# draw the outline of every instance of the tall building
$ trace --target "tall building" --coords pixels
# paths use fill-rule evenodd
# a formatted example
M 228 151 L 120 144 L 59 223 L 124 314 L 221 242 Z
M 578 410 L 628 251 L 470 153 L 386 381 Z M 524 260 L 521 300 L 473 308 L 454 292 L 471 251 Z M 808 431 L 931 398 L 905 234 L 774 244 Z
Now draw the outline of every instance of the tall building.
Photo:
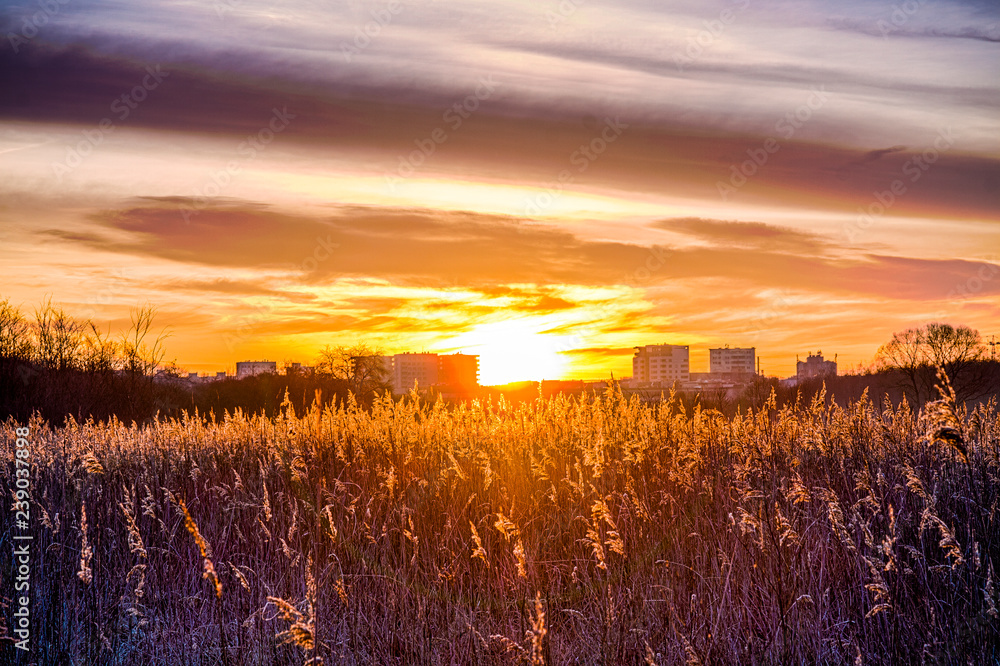
M 437 354 L 429 353 L 404 353 L 394 355 L 391 360 L 392 370 L 392 380 L 393 392 L 399 394 L 406 393 L 411 390 L 416 382 L 419 387 L 426 388 L 439 382 L 439 362 Z
M 797 378 L 799 381 L 816 377 L 837 376 L 837 365 L 836 361 L 825 361 L 819 351 L 814 356 L 810 351 L 805 362 L 797 360 Z
M 244 361 L 236 363 L 236 378 L 240 379 L 257 375 L 276 372 L 276 362 L 270 361 Z
M 426 388 L 437 386 L 453 391 L 462 391 L 477 387 L 479 383 L 479 355 L 458 354 L 440 355 L 433 353 L 402 353 L 391 356 L 382 357 L 387 370 L 387 375 L 391 380 L 393 393 L 405 394 L 417 384 L 418 388 Z
M 637 346 L 633 361 L 633 382 L 660 384 L 671 384 L 676 381 L 685 382 L 689 381 L 690 376 L 689 365 L 689 346 L 662 344 L 656 345 Z
M 755 348 L 732 348 L 726 347 L 709 350 L 710 374 L 745 375 L 755 374 L 756 356 Z
M 475 388 L 479 382 L 479 359 L 478 355 L 456 354 L 440 355 L 438 359 L 438 383 L 454 388 L 459 389 Z

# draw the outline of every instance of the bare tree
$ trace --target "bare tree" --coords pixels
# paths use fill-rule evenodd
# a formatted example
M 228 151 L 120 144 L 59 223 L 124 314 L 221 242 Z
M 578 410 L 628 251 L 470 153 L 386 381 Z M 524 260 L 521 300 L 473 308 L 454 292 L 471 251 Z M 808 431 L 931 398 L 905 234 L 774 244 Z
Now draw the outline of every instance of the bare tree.
M 926 363 L 923 353 L 922 333 L 920 329 L 908 329 L 901 332 L 894 333 L 890 341 L 880 347 L 876 355 L 876 367 L 880 369 L 899 371 L 904 379 L 904 393 L 909 392 L 915 402 L 919 400 L 921 367 Z
M 876 358 L 879 367 L 899 371 L 904 379 L 904 392 L 916 403 L 920 403 L 922 395 L 933 396 L 936 369 L 941 368 L 947 373 L 960 400 L 978 397 L 985 387 L 985 377 L 981 362 L 985 357 L 985 348 L 979 332 L 966 326 L 955 327 L 944 323 L 930 323 L 922 327 L 910 329 L 894 334 L 892 340 L 879 348 Z
M 163 343 L 168 335 L 165 329 L 153 340 L 148 340 L 156 313 L 155 308 L 149 305 L 145 305 L 131 310 L 131 328 L 122 334 L 121 341 L 119 348 L 121 357 L 122 369 L 130 374 L 140 376 L 152 376 L 165 356 Z
M 85 323 L 74 319 L 61 308 L 54 307 L 50 298 L 36 311 L 34 328 L 35 338 L 35 359 L 41 366 L 53 370 L 60 371 L 77 368 L 82 360 L 84 347 L 83 333 L 86 328 Z
M 320 353 L 315 369 L 318 375 L 331 377 L 345 382 L 358 397 L 366 397 L 380 391 L 386 390 L 390 387 L 389 369 L 385 356 L 377 349 L 373 349 L 364 344 L 358 344 L 350 347 L 345 346 L 325 347 Z
M 147 305 L 131 309 L 131 327 L 122 333 L 118 347 L 118 360 L 119 368 L 123 373 L 123 391 L 134 419 L 151 412 L 157 404 L 154 376 L 165 355 L 163 343 L 168 334 L 164 328 L 155 338 L 150 339 L 156 312 L 154 307 Z
M 932 323 L 924 326 L 924 342 L 929 362 L 933 365 L 945 369 L 952 381 L 972 364 L 984 358 L 985 348 L 979 332 L 966 326 L 954 327 L 948 324 Z
M 83 356 L 83 368 L 86 372 L 109 374 L 114 370 L 119 349 L 119 345 L 111 338 L 110 333 L 103 333 L 94 323 L 89 322 L 89 331 L 85 338 L 85 350 Z
M 32 346 L 30 336 L 30 326 L 19 309 L 11 304 L 8 298 L 0 302 L 0 358 L 6 358 L 27 360 L 31 354 Z

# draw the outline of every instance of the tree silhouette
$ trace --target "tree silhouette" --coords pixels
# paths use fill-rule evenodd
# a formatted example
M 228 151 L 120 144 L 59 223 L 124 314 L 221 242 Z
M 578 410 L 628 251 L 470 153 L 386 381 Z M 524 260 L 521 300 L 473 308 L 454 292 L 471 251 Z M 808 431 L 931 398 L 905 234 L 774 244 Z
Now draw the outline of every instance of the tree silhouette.
M 377 393 L 391 389 L 390 372 L 386 359 L 381 350 L 371 348 L 362 343 L 351 346 L 327 346 L 320 353 L 315 369 L 318 375 L 334 378 L 345 382 L 358 399 L 367 400 Z
M 918 404 L 924 399 L 930 399 L 934 394 L 934 385 L 937 367 L 943 369 L 949 377 L 959 400 L 967 400 L 981 396 L 986 388 L 987 377 L 981 362 L 985 357 L 985 348 L 979 332 L 966 326 L 955 326 L 937 322 L 895 333 L 890 341 L 879 348 L 876 357 L 877 367 L 886 370 L 894 370 L 900 373 L 902 387 L 907 398 Z

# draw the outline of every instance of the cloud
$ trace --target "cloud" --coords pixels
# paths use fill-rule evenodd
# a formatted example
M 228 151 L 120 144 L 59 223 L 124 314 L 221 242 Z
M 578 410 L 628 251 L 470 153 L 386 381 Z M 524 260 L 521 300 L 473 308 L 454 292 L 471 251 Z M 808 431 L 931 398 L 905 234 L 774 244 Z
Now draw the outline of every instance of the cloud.
M 810 254 L 819 254 L 834 246 L 832 242 L 817 235 L 757 222 L 724 221 L 699 218 L 675 218 L 655 222 L 652 226 L 659 229 L 693 236 L 717 245 L 730 245 L 759 248 L 787 252 L 798 252 Z
M 204 279 L 169 280 L 150 285 L 154 288 L 170 292 L 181 291 L 204 292 L 235 296 L 264 296 L 285 299 L 291 301 L 307 302 L 315 299 L 314 294 L 300 293 L 268 287 L 264 281 L 258 280 L 244 280 L 224 278 Z
M 301 270 L 303 262 L 320 254 L 328 257 L 336 249 L 329 237 L 333 227 L 324 220 L 280 213 L 260 204 L 225 205 L 198 211 L 194 200 L 171 198 L 167 200 L 147 199 L 135 206 L 119 210 L 94 213 L 90 218 L 95 224 L 92 231 L 42 230 L 42 235 L 87 245 L 95 249 L 151 257 L 204 266 L 288 270 Z M 184 211 L 197 211 L 185 220 Z
M 522 309 L 538 312 L 552 312 L 575 308 L 577 304 L 573 303 L 562 298 L 547 295 L 543 295 L 529 306 Z
M 473 213 L 343 206 L 334 216 L 318 217 L 288 213 L 258 204 L 232 204 L 204 210 L 185 225 L 178 212 L 178 201 L 166 205 L 150 203 L 92 216 L 93 231 L 71 232 L 48 228 L 43 235 L 90 248 L 205 267 L 256 270 L 268 275 L 278 270 L 299 287 L 331 285 L 342 279 L 376 277 L 392 284 L 415 286 L 465 286 L 493 291 L 492 296 L 508 296 L 527 309 L 554 311 L 571 308 L 573 303 L 555 293 L 526 293 L 524 287 L 503 287 L 518 284 L 611 286 L 625 284 L 639 267 L 646 266 L 650 245 L 581 238 L 562 227 L 525 222 L 514 218 Z M 960 284 L 985 266 L 987 262 L 870 255 L 857 257 L 825 252 L 832 245 L 818 236 L 760 223 L 684 218 L 656 222 L 655 227 L 698 237 L 710 245 L 661 249 L 662 265 L 648 275 L 647 288 L 687 279 L 728 278 L 772 288 L 792 287 L 832 294 L 851 293 L 910 300 L 945 298 L 948 285 Z M 321 255 L 326 258 L 311 263 L 304 260 Z M 987 289 L 1000 289 L 1000 281 Z
M 854 31 L 863 34 L 883 38 L 924 38 L 947 39 L 965 39 L 989 42 L 1000 42 L 1000 25 L 995 14 L 991 17 L 993 21 L 971 25 L 921 25 L 919 19 L 911 24 L 910 19 L 914 12 L 907 12 L 894 3 L 892 13 L 882 17 L 865 20 L 843 17 L 830 18 L 828 23 L 832 28 Z
M 166 148 L 174 138 L 204 138 L 231 151 L 266 125 L 276 107 L 296 116 L 281 134 L 281 151 L 271 151 L 254 166 L 291 171 L 309 163 L 321 174 L 336 154 L 357 175 L 382 178 L 436 128 L 449 130 L 447 139 L 420 174 L 497 179 L 497 174 L 515 174 L 519 185 L 548 187 L 568 168 L 574 177 L 573 185 L 726 202 L 767 202 L 853 212 L 903 175 L 903 167 L 933 146 L 943 116 L 955 119 L 957 146 L 943 153 L 888 213 L 892 215 L 940 215 L 994 220 L 1000 205 L 994 185 L 1000 171 L 996 153 L 980 135 L 996 135 L 992 111 L 1000 102 L 999 90 L 973 81 L 826 72 L 784 61 L 760 67 L 731 62 L 698 61 L 687 74 L 695 88 L 725 92 L 725 99 L 685 92 L 666 77 L 657 84 L 673 91 L 669 100 L 648 105 L 608 104 L 601 80 L 579 86 L 589 97 L 529 94 L 509 80 L 455 132 L 442 118 L 449 107 L 475 89 L 476 76 L 443 78 L 440 86 L 415 87 L 412 81 L 392 80 L 375 87 L 360 84 L 360 71 L 348 68 L 342 79 L 317 80 L 310 69 L 289 71 L 280 59 L 236 75 L 231 69 L 233 58 L 206 49 L 185 62 L 175 51 L 164 50 L 162 60 L 140 60 L 133 56 L 101 54 L 78 45 L 58 46 L 32 42 L 18 54 L 0 49 L 0 119 L 95 129 L 104 117 L 130 132 L 142 131 Z M 834 99 L 790 138 L 776 130 L 776 121 L 795 111 L 818 80 L 828 86 Z M 532 42 L 526 49 L 563 49 L 565 58 L 582 63 L 609 58 L 646 58 L 647 64 L 620 61 L 617 66 L 663 71 L 663 56 L 615 54 L 603 47 L 553 46 Z M 604 118 L 617 116 L 628 129 L 583 171 L 572 158 L 596 138 Z M 733 174 L 769 137 L 779 139 L 779 150 L 734 194 L 720 194 L 720 184 L 732 184 Z M 123 121 L 111 105 L 143 81 L 148 66 L 158 66 L 169 75 Z M 913 127 L 894 119 L 883 122 L 867 111 L 889 108 L 932 110 L 936 125 Z M 889 133 L 905 134 L 907 149 L 856 147 Z M 109 140 L 98 152 L 128 160 Z M 851 112 L 838 119 L 826 112 L 837 107 Z M 833 166 L 865 164 L 862 170 Z
M 634 348 L 630 347 L 621 348 L 609 347 L 586 347 L 584 348 L 574 349 L 563 353 L 567 353 L 579 356 L 595 356 L 605 358 L 613 358 L 625 356 L 630 356 L 634 355 Z

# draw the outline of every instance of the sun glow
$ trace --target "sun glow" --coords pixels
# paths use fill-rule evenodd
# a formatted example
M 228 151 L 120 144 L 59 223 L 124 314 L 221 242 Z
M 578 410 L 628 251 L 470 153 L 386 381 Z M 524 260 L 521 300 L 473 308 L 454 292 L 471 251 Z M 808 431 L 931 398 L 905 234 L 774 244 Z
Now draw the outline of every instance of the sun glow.
M 466 353 L 480 355 L 480 384 L 485 385 L 497 385 L 520 381 L 562 378 L 565 368 L 565 361 L 561 353 L 567 346 L 563 337 L 540 332 L 543 324 L 522 319 L 514 319 L 501 322 L 484 324 L 453 339 L 449 346 Z

